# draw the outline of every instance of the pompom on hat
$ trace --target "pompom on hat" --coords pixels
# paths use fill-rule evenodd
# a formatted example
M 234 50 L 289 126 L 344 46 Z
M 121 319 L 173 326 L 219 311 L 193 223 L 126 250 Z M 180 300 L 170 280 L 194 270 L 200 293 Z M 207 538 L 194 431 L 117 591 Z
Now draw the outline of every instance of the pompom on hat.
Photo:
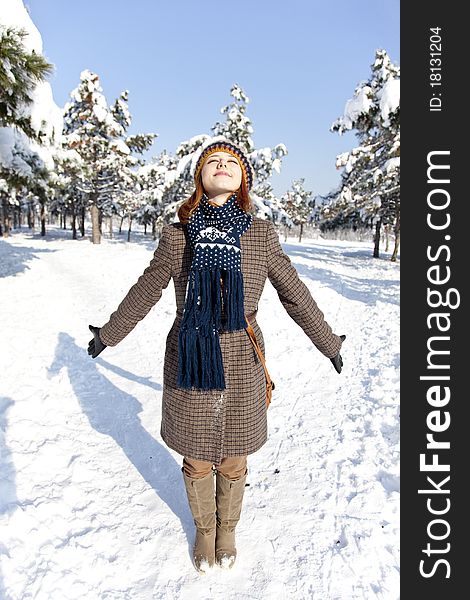
M 239 161 L 248 190 L 251 189 L 254 178 L 254 171 L 247 157 L 241 149 L 228 139 L 222 136 L 210 138 L 201 146 L 195 154 L 192 163 L 195 182 L 201 171 L 205 161 L 210 155 L 216 152 L 226 152 L 235 156 Z

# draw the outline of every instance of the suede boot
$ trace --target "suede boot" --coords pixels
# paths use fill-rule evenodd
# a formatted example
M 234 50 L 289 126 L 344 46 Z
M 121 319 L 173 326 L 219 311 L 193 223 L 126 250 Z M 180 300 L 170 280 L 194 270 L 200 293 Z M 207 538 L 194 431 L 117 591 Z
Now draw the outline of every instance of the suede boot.
M 216 503 L 217 507 L 216 520 L 217 524 L 216 531 L 215 554 L 216 563 L 223 568 L 232 568 L 237 554 L 235 542 L 235 529 L 240 517 L 245 486 L 247 471 L 244 476 L 236 480 L 229 480 L 217 471 L 216 478 Z
M 216 509 L 214 489 L 214 473 L 212 472 L 202 478 L 191 478 L 186 475 L 182 469 L 189 505 L 193 516 L 196 529 L 196 537 L 193 552 L 194 567 L 201 573 L 207 572 L 210 568 L 214 566 L 215 556 L 215 547 L 216 525 L 215 515 Z

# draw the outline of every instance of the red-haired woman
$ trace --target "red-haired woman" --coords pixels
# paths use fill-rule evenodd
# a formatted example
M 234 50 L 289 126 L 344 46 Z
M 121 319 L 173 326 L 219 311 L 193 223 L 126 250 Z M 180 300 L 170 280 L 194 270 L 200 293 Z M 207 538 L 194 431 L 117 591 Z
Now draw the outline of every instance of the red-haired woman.
M 339 353 L 344 337 L 335 335 L 279 243 L 278 236 L 271 222 L 253 216 L 249 192 L 253 179 L 253 170 L 246 156 L 236 145 L 223 138 L 214 138 L 201 147 L 194 163 L 195 192 L 178 210 L 179 223 L 165 225 L 153 259 L 105 325 L 101 328 L 90 326 L 93 336 L 88 351 L 94 359 L 105 347 L 118 344 L 149 311 L 173 277 L 178 312 L 167 338 L 164 363 L 161 435 L 165 443 L 183 457 L 182 471 L 188 499 L 196 527 L 196 537 L 193 553 L 195 567 L 202 572 L 216 564 L 226 568 L 232 567 L 236 558 L 235 529 L 240 517 L 247 472 L 247 456 L 258 450 L 267 440 L 266 373 L 246 329 L 250 323 L 264 353 L 263 335 L 256 321 L 257 307 L 265 282 L 269 278 L 287 312 L 325 356 L 331 359 L 336 370 L 341 373 L 342 359 Z

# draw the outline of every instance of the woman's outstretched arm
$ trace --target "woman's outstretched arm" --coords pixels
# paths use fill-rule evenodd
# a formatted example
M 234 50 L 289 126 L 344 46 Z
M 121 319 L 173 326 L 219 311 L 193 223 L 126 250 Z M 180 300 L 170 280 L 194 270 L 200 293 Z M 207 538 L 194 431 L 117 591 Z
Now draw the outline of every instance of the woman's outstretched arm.
M 99 337 L 106 346 L 113 346 L 117 344 L 129 334 L 139 321 L 143 319 L 161 297 L 163 289 L 167 287 L 171 278 L 172 270 L 172 250 L 171 245 L 172 229 L 171 225 L 164 225 L 158 246 L 150 263 L 119 305 L 116 311 L 112 313 L 107 323 L 100 328 Z
M 306 285 L 301 281 L 297 272 L 290 259 L 284 252 L 279 241 L 278 235 L 272 223 L 268 221 L 266 246 L 267 250 L 268 277 L 278 294 L 280 300 L 289 315 L 303 330 L 320 352 L 330 359 L 337 356 L 342 344 L 341 338 L 333 333 L 331 327 L 325 320 L 322 312 L 317 305 Z

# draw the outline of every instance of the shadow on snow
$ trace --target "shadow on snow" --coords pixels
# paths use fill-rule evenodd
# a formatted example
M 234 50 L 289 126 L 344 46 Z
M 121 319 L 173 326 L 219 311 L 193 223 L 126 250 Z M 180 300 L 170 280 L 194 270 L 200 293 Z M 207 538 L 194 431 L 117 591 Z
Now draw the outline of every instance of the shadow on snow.
M 43 249 L 39 249 L 31 247 L 17 246 L 0 239 L 0 278 L 3 277 L 13 276 L 24 272 L 30 269 L 29 262 L 38 257 L 39 254 L 49 252 L 55 252 L 55 250 Z
M 6 515 L 13 512 L 18 506 L 18 501 L 16 495 L 16 472 L 11 458 L 11 453 L 7 445 L 5 436 L 8 424 L 7 411 L 14 403 L 13 399 L 6 397 L 0 397 L 0 488 L 1 492 L 0 497 L 0 515 Z M 0 568 L 0 598 L 7 598 L 6 591 L 4 587 L 2 573 Z M 0 555 L 10 556 L 8 548 L 0 541 Z
M 73 338 L 66 333 L 60 331 L 53 362 L 47 371 L 49 376 L 56 375 L 65 367 L 76 397 L 91 426 L 98 432 L 110 436 L 121 447 L 126 456 L 143 478 L 174 514 L 178 517 L 189 540 L 192 520 L 187 503 L 180 466 L 166 448 L 149 434 L 140 421 L 139 414 L 142 410 L 142 404 L 133 396 L 121 390 L 99 372 L 96 362 L 91 359 L 83 348 L 77 346 Z M 138 377 L 122 369 L 112 366 L 113 371 L 134 381 L 161 390 L 161 385 L 149 383 L 147 379 Z M 108 367 L 107 361 L 100 361 L 102 365 Z

